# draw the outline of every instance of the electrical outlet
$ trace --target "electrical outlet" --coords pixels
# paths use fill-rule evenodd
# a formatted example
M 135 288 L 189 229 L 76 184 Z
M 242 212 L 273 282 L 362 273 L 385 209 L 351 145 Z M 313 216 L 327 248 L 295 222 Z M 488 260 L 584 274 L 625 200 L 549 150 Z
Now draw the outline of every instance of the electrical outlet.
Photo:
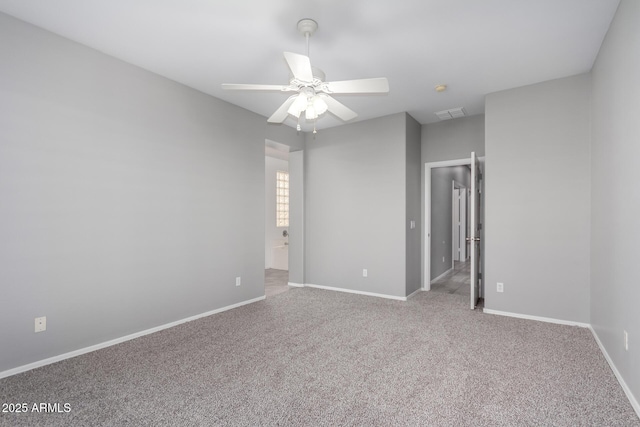
M 499 282 L 497 284 L 497 292 L 501 293 L 504 292 L 504 284 Z
M 236 277 L 235 284 L 237 286 L 241 286 L 241 277 Z
M 415 222 L 416 221 L 412 220 L 410 222 L 410 229 L 415 229 Z
M 626 330 L 624 332 L 623 330 L 624 340 L 624 347 L 627 352 L 628 350 L 628 334 Z
M 363 269 L 362 275 L 364 276 L 362 277 L 368 277 L 368 271 L 367 269 Z
M 46 331 L 46 317 L 37 317 L 39 318 L 35 318 L 35 330 L 36 334 L 38 332 Z

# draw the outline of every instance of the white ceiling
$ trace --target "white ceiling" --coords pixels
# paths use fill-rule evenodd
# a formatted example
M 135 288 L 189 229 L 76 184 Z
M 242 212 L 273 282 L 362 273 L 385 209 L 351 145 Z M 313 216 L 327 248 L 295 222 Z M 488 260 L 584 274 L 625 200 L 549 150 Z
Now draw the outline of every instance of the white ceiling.
M 356 121 L 406 111 L 422 124 L 439 121 L 433 112 L 463 106 L 469 116 L 484 112 L 484 95 L 493 92 L 586 72 L 590 70 L 620 0 L 227 0 L 0 0 L 1 11 L 138 66 L 267 117 L 287 98 L 288 94 L 276 93 L 222 91 L 221 83 L 288 84 L 288 71 L 282 51 L 306 53 L 305 39 L 296 29 L 298 19 L 311 18 L 318 22 L 319 30 L 311 37 L 310 55 L 312 64 L 325 72 L 328 81 L 387 76 L 390 86 L 389 95 L 335 95 L 337 99 L 360 114 Z M 343 124 L 333 117 L 323 117 L 317 122 L 320 129 Z M 436 93 L 433 87 L 438 84 L 448 84 L 448 91 Z M 293 127 L 297 123 L 290 118 L 285 123 Z

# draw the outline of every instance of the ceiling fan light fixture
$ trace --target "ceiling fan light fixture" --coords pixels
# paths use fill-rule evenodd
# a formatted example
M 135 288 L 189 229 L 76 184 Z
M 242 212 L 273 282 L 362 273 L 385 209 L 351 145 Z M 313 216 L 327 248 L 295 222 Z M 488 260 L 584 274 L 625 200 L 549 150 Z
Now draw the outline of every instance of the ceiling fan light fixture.
M 304 111 L 305 113 L 305 120 L 314 120 L 327 111 L 329 107 L 321 97 L 317 95 L 310 95 L 303 93 L 298 95 L 289 108 L 287 112 L 298 119 Z
M 324 100 L 319 96 L 316 95 L 313 100 L 312 103 L 315 110 L 318 116 L 319 116 L 323 114 L 328 110 L 328 106 Z
M 307 97 L 305 93 L 300 93 L 296 98 L 289 108 L 287 112 L 295 117 L 299 117 L 302 112 L 307 108 Z
M 305 112 L 305 119 L 308 120 L 314 120 L 318 118 L 318 115 L 314 107 L 310 104 L 307 108 Z

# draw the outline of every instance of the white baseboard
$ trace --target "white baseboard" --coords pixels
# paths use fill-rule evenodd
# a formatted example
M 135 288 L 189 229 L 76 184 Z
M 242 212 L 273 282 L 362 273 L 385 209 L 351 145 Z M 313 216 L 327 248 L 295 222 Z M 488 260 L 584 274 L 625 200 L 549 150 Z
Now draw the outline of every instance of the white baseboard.
M 361 295 L 378 297 L 383 298 L 402 301 L 406 301 L 408 297 L 402 297 L 383 294 L 352 290 L 350 289 L 341 288 L 310 284 L 306 284 L 303 286 L 327 290 L 336 291 Z
M 640 416 L 640 404 L 631 391 L 616 367 L 597 334 L 591 325 L 587 328 L 589 328 L 595 340 L 609 365 L 631 404 L 639 418 Z
M 306 285 L 297 283 L 292 282 L 288 282 L 288 285 L 294 287 L 303 287 Z
M 559 319 L 536 316 L 516 313 L 495 310 L 484 308 L 483 311 L 484 313 L 504 316 L 538 321 L 557 324 L 572 326 L 576 326 L 585 328 L 589 328 L 591 326 L 587 323 L 584 323 Z
M 94 345 L 69 352 L 0 372 L 0 379 L 14 375 L 57 362 L 94 351 L 111 346 L 166 329 L 188 322 L 239 307 L 245 305 L 264 300 L 265 296 L 263 296 L 224 307 L 189 317 L 121 337 Z

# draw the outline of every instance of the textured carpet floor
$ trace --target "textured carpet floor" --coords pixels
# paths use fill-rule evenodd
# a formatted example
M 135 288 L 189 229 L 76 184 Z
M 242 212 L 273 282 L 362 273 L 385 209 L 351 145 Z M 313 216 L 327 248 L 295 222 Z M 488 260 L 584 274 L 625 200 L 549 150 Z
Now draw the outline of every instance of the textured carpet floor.
M 587 329 L 489 315 L 467 310 L 468 298 L 444 293 L 419 293 L 407 303 L 316 289 L 294 289 L 257 303 L 194 321 L 128 342 L 0 380 L 0 402 L 55 402 L 71 404 L 69 413 L 0 413 L 0 424 L 9 426 L 64 425 L 125 425 L 174 426 L 201 425 L 260 426 L 283 425 L 510 426 L 640 426 L 640 422 Z

